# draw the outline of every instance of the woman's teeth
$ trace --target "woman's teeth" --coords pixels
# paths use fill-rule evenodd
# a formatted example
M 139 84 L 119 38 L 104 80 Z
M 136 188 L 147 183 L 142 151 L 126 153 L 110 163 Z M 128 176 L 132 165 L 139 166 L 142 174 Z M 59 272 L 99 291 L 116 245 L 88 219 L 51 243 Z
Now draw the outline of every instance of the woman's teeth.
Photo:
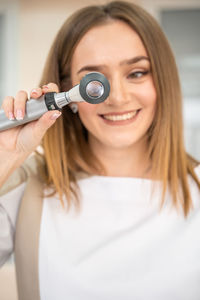
M 103 115 L 103 118 L 108 120 L 115 121 L 127 120 L 132 118 L 137 114 L 138 110 L 124 114 L 120 115 Z

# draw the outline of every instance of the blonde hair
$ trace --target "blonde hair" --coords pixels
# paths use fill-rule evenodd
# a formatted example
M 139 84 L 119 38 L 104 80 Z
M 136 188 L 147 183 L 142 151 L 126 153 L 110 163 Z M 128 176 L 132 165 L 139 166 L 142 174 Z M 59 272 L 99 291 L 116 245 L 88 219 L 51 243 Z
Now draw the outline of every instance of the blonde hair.
M 128 2 L 114 1 L 105 5 L 89 6 L 81 9 L 74 13 L 64 24 L 58 33 L 53 44 L 48 57 L 41 81 L 41 85 L 51 82 L 56 83 L 62 92 L 72 88 L 70 77 L 70 62 L 75 49 L 79 42 L 86 32 L 93 27 L 101 25 L 114 20 L 121 20 L 129 25 L 140 37 L 142 41 L 150 59 L 152 75 L 157 94 L 157 107 L 154 120 L 148 131 L 149 155 L 152 162 L 153 178 L 159 178 L 163 184 L 163 191 L 161 204 L 161 208 L 164 202 L 164 196 L 168 186 L 171 193 L 174 207 L 181 206 L 186 217 L 192 207 L 192 203 L 188 181 L 188 175 L 189 173 L 200 189 L 200 184 L 194 170 L 198 162 L 186 153 L 183 140 L 182 99 L 180 85 L 175 60 L 167 40 L 159 26 L 152 16 L 139 6 Z M 87 141 L 87 132 L 80 120 L 78 114 L 74 115 L 67 105 L 63 110 L 62 117 L 48 130 L 43 139 L 43 143 L 46 172 L 46 176 L 45 180 L 47 184 L 53 187 L 55 192 L 58 192 L 61 202 L 65 194 L 70 207 L 73 198 L 78 205 L 76 178 L 78 172 L 83 172 L 89 174 L 99 174 L 101 169 L 98 159 L 92 152 Z

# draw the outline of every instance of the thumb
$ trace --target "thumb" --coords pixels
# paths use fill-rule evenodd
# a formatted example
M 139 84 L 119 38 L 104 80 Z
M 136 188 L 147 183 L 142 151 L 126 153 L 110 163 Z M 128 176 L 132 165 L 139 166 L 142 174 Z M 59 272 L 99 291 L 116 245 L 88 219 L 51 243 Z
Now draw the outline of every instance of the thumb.
M 55 111 L 49 111 L 44 114 L 34 125 L 34 135 L 38 137 L 38 138 L 42 138 L 45 133 L 48 129 L 49 128 L 54 124 L 57 118 L 61 116 L 61 112 L 57 110 L 53 110 Z

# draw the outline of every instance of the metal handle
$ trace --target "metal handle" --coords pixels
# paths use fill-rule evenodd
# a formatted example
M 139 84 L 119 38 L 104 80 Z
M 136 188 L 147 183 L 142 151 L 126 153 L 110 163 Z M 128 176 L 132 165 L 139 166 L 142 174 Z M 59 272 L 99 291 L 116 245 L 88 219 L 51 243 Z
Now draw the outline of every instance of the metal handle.
M 27 123 L 31 121 L 39 119 L 44 113 L 48 111 L 44 100 L 44 96 L 43 96 L 38 99 L 37 100 L 33 99 L 28 100 L 26 104 L 26 110 L 25 115 L 23 120 L 9 120 L 6 116 L 4 112 L 4 110 L 0 110 L 0 131 L 16 127 L 23 124 Z

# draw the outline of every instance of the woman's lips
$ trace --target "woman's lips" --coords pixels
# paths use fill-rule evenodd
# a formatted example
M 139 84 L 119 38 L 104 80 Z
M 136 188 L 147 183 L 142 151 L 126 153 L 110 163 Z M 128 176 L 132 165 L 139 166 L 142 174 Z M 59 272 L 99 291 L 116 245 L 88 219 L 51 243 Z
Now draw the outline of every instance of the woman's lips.
M 139 110 L 135 110 L 121 113 L 109 113 L 100 115 L 101 117 L 107 124 L 112 125 L 120 125 L 125 124 L 123 125 L 130 123 L 135 120 L 138 114 L 141 109 L 137 109 Z

